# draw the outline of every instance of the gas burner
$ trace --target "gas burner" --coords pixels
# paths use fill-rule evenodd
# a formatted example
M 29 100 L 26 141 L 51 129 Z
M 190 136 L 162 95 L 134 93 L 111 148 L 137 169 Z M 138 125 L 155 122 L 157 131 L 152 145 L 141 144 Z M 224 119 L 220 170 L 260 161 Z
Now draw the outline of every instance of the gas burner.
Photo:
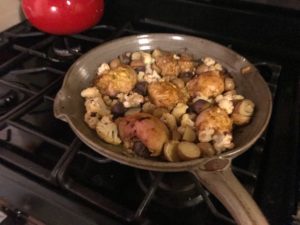
M 198 187 L 194 180 L 193 176 L 188 173 L 184 172 L 178 173 L 165 173 L 157 188 L 153 198 L 155 202 L 171 208 L 182 208 L 191 207 L 203 202 L 204 201 L 203 197 L 200 192 Z M 146 193 L 148 192 L 151 185 L 155 180 L 157 175 L 155 172 L 147 171 L 137 171 L 136 175 L 137 181 L 142 190 Z
M 18 103 L 19 98 L 17 92 L 13 90 L 12 90 L 7 91 L 7 92 L 0 96 L 0 115 L 2 115 L 9 111 L 10 109 Z
M 79 56 L 81 55 L 82 48 L 80 44 L 74 39 L 73 39 L 65 37 L 63 38 L 59 38 L 53 42 L 53 43 L 49 51 L 49 55 L 54 57 L 63 62 L 71 60 L 73 60 Z

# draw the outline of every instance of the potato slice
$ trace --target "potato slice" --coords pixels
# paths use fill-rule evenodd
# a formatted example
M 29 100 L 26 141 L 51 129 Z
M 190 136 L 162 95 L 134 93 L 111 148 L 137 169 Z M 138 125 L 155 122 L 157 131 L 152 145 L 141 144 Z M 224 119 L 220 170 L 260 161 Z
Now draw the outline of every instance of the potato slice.
M 183 132 L 182 140 L 190 142 L 194 142 L 195 141 L 197 136 L 196 135 L 195 131 L 189 126 L 188 125 L 185 129 L 184 134 Z
M 176 162 L 180 161 L 180 160 L 177 153 L 177 146 L 179 143 L 178 141 L 172 140 L 168 142 L 164 145 L 164 147 L 163 151 L 165 159 L 168 161 L 172 162 Z
M 183 141 L 185 142 L 180 142 L 177 146 L 177 151 L 178 155 L 181 160 L 186 161 L 196 159 L 200 157 L 201 155 L 201 151 L 196 144 L 189 142 L 187 142 Z
M 217 154 L 216 150 L 214 148 L 211 143 L 207 142 L 200 142 L 202 143 L 198 143 L 197 145 L 201 151 L 203 156 L 206 157 L 211 157 Z

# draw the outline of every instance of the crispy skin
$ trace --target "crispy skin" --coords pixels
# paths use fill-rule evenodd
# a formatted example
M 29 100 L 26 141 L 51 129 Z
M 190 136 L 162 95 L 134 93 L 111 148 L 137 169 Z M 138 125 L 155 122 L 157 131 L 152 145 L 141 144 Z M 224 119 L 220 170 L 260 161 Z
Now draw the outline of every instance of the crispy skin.
M 161 74 L 162 76 L 177 77 L 180 72 L 180 66 L 179 66 L 177 61 L 173 56 L 173 55 L 169 53 L 165 53 L 157 57 L 156 58 L 156 64 L 161 70 Z
M 119 93 L 129 93 L 134 87 L 137 82 L 137 76 L 135 71 L 130 67 L 126 65 L 121 65 L 113 69 L 106 71 L 95 80 L 95 86 L 99 89 L 102 94 L 108 95 L 112 97 L 117 95 Z
M 180 68 L 180 73 L 182 73 L 193 72 L 195 69 L 195 65 L 196 65 L 194 61 L 193 62 L 193 57 L 187 54 L 182 54 L 179 60 L 178 59 L 178 64 Z
M 168 140 L 168 130 L 164 123 L 157 118 L 147 113 L 136 113 L 124 117 L 118 118 L 116 122 L 118 126 L 119 134 L 120 137 L 123 142 L 131 142 L 137 138 L 147 147 L 151 154 L 151 156 L 157 156 L 161 153 L 163 146 Z
M 176 106 L 177 103 L 182 102 L 186 102 L 186 98 L 181 90 L 175 85 L 169 82 L 155 82 L 148 85 L 148 92 L 151 102 L 157 106 L 158 107 L 164 107 L 170 109 L 171 109 Z
M 199 114 L 196 120 L 196 127 L 197 127 L 199 131 L 207 129 L 213 129 L 217 132 L 222 133 L 227 133 L 231 132 L 232 128 L 232 121 L 226 112 L 226 111 L 216 106 L 212 107 L 211 107 L 204 111 Z
M 156 62 L 156 64 L 159 68 L 161 71 L 161 75 L 165 77 L 177 77 L 180 73 L 185 72 L 192 72 L 195 68 L 195 64 L 192 57 L 191 56 L 186 54 L 182 55 L 179 59 L 174 58 L 173 54 L 166 52 L 162 53 L 164 54 L 158 56 L 155 58 Z
M 187 83 L 187 88 L 190 95 L 190 96 L 194 97 L 199 96 L 203 96 L 208 98 L 213 97 L 215 97 L 220 94 L 224 91 L 224 76 L 221 72 L 217 71 L 207 71 L 209 72 L 205 72 L 194 78 Z

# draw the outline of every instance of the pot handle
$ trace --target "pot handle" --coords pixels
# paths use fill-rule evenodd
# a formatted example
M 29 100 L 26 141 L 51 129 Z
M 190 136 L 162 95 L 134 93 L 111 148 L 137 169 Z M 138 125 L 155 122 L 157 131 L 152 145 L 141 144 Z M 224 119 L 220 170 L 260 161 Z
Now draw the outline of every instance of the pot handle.
M 217 197 L 230 213 L 235 220 L 237 224 L 242 225 L 267 225 L 269 224 L 257 205 L 253 199 L 250 195 L 234 175 L 231 168 L 231 159 L 215 158 L 217 159 L 212 159 L 207 162 L 200 167 L 194 168 L 190 171 L 211 193 Z

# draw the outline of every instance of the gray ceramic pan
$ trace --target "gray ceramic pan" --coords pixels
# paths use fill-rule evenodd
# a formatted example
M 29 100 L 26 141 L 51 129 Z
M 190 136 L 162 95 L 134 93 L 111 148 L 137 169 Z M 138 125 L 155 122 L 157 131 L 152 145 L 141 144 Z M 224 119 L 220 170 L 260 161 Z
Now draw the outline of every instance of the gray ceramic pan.
M 267 225 L 267 221 L 254 201 L 232 173 L 231 166 L 231 160 L 245 152 L 261 135 L 265 129 L 270 118 L 272 106 L 271 94 L 267 85 L 255 67 L 244 58 L 231 50 L 216 43 L 203 39 L 189 36 L 174 34 L 146 34 L 144 35 L 132 36 L 126 37 L 109 42 L 99 46 L 90 51 L 77 60 L 70 68 L 65 76 L 64 82 L 55 99 L 54 108 L 54 113 L 56 117 L 68 123 L 81 140 L 98 153 L 118 162 L 126 165 L 143 169 L 168 172 L 183 171 L 188 171 L 195 175 L 203 185 L 221 201 L 239 225 Z M 102 62 L 106 62 L 125 52 L 141 50 L 150 50 L 157 48 L 178 52 L 186 51 L 192 54 L 197 58 L 208 56 L 213 57 L 225 67 L 233 76 L 237 87 L 237 91 L 246 97 L 254 101 L 256 108 L 255 114 L 250 124 L 244 127 L 240 127 L 234 131 L 234 138 L 235 148 L 220 155 L 209 158 L 201 158 L 196 160 L 184 162 L 164 162 L 141 158 L 127 156 L 122 154 L 123 148 L 120 146 L 113 146 L 100 140 L 95 131 L 91 130 L 85 123 L 83 119 L 85 110 L 84 105 L 84 100 L 80 95 L 81 90 L 91 85 L 96 73 L 98 67 Z

